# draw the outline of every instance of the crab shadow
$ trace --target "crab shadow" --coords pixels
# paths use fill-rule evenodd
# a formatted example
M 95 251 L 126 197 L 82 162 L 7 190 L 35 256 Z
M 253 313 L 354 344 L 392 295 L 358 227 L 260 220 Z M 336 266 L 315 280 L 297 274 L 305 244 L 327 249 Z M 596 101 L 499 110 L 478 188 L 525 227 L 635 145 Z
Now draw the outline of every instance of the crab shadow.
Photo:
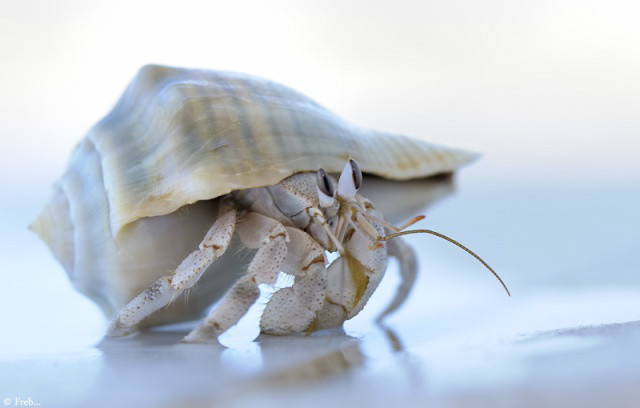
M 125 338 L 105 338 L 95 347 L 102 353 L 102 369 L 96 387 L 109 387 L 114 389 L 102 403 L 107 406 L 124 402 L 128 404 L 157 402 L 164 405 L 177 395 L 187 395 L 195 401 L 213 403 L 241 398 L 253 392 L 258 393 L 266 390 L 296 388 L 329 380 L 346 374 L 364 364 L 365 356 L 361 348 L 362 340 L 348 335 L 343 330 L 315 333 L 310 336 L 273 336 L 261 335 L 252 341 L 226 341 L 226 347 L 216 342 L 200 344 L 184 344 L 179 341 L 187 334 L 188 330 L 170 331 L 149 331 Z M 113 384 L 128 384 L 125 388 Z M 144 395 L 144 401 L 137 399 Z

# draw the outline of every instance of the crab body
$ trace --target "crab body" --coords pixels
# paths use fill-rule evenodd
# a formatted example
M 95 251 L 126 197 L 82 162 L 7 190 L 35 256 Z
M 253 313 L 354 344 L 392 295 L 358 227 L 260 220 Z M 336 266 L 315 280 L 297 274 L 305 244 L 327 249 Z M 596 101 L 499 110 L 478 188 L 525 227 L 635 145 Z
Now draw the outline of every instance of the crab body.
M 236 322 L 258 291 L 256 283 L 272 283 L 276 273 L 283 272 L 296 276 L 294 286 L 276 291 L 265 311 L 262 327 L 265 332 L 283 334 L 339 325 L 362 308 L 386 270 L 387 255 L 397 256 L 405 273 L 415 267 L 410 250 L 399 241 L 375 242 L 375 234 L 384 235 L 384 216 L 369 200 L 357 193 L 359 185 L 368 183 L 354 178 L 353 162 L 362 173 L 399 181 L 450 173 L 476 157 L 472 153 L 351 125 L 304 95 L 273 82 L 241 74 L 157 66 L 144 66 L 111 112 L 91 129 L 73 152 L 68 168 L 54 187 L 52 197 L 32 225 L 64 267 L 75 287 L 98 303 L 109 317 L 115 316 L 110 332 L 117 334 L 145 327 L 198 318 L 209 305 L 221 301 L 212 313 L 218 313 L 191 339 L 196 340 L 221 332 L 213 323 L 226 327 Z M 328 266 L 324 252 L 340 252 L 340 257 Z M 133 302 L 146 313 L 127 314 Z M 279 263 L 272 263 L 270 254 L 279 253 Z M 243 302 L 224 303 L 227 296 Z M 333 196 L 326 188 L 337 183 Z M 257 248 L 256 254 L 237 248 Z M 282 322 L 297 322 L 289 327 Z
M 288 255 L 284 262 L 283 271 L 297 278 L 293 290 L 298 289 L 307 279 L 317 279 L 316 287 L 308 288 L 318 299 L 318 310 L 309 310 L 307 319 L 295 329 L 284 327 L 268 322 L 269 315 L 282 313 L 271 301 L 267 305 L 267 314 L 263 319 L 262 329 L 267 333 L 284 334 L 288 331 L 309 331 L 313 329 L 337 327 L 360 311 L 379 284 L 386 270 L 387 256 L 386 243 L 377 242 L 376 237 L 384 235 L 384 227 L 376 221 L 383 218 L 370 201 L 357 194 L 347 198 L 337 195 L 338 199 L 323 206 L 319 197 L 324 197 L 318 186 L 319 175 L 308 172 L 294 175 L 273 186 L 239 191 L 233 194 L 239 204 L 245 208 L 281 222 L 289 232 Z M 324 251 L 337 252 L 341 254 L 326 270 L 327 260 Z M 348 183 L 351 166 L 349 162 L 345 167 L 345 176 Z M 308 311 L 308 303 L 300 302 L 297 309 Z M 276 292 L 274 302 L 285 295 L 286 290 L 282 293 Z M 336 184 L 335 179 L 325 176 L 330 186 Z M 300 246 L 304 243 L 312 247 Z

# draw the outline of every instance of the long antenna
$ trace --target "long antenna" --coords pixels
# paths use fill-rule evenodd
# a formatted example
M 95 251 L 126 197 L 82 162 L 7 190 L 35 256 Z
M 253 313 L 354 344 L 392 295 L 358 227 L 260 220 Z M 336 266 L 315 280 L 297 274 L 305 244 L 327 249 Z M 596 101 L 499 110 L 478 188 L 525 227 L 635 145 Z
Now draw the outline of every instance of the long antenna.
M 410 230 L 397 232 L 382 237 L 378 240 L 385 241 L 402 235 L 413 234 L 417 234 L 422 233 L 434 235 L 447 241 L 457 246 L 471 255 L 484 265 L 498 280 L 506 291 L 509 296 L 511 296 L 509 291 L 507 287 L 503 281 L 497 273 L 482 259 L 472 251 L 460 243 L 453 239 L 447 236 L 432 230 L 424 229 L 418 229 L 414 230 Z

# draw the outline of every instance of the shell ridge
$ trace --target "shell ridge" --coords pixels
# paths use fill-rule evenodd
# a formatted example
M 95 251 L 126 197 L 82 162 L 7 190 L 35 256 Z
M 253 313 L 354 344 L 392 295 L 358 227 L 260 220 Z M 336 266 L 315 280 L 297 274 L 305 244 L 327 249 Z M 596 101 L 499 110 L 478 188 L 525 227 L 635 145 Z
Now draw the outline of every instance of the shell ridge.
M 109 203 L 111 232 L 116 241 L 121 229 L 140 218 L 167 214 L 196 201 L 212 199 L 235 190 L 273 184 L 296 172 L 316 170 L 322 166 L 329 172 L 339 172 L 346 159 L 351 155 L 359 161 L 364 172 L 396 180 L 428 176 L 438 172 L 450 172 L 470 159 L 461 152 L 386 132 L 371 130 L 351 124 L 311 99 L 292 89 L 274 82 L 241 74 L 172 68 L 151 65 L 142 68 L 112 111 L 89 131 L 89 135 L 101 157 L 103 180 Z
M 65 268 L 75 287 L 99 303 L 107 314 L 119 308 L 161 276 L 175 269 L 201 239 L 218 212 L 215 198 L 236 190 L 270 186 L 298 172 L 313 172 L 321 168 L 338 175 L 349 157 L 356 159 L 365 173 L 393 180 L 405 180 L 450 172 L 478 157 L 470 152 L 354 125 L 302 93 L 276 82 L 238 73 L 148 65 L 141 68 L 108 114 L 95 124 L 75 148 L 66 171 L 54 186 L 52 197 L 32 225 Z M 149 325 L 174 321 L 199 314 L 208 304 L 223 295 L 218 289 L 220 282 L 212 280 L 209 288 L 201 281 L 199 302 L 176 302 L 158 314 L 157 320 L 149 320 Z M 232 254 L 223 264 L 215 263 L 225 270 L 223 274 L 211 273 L 207 277 L 227 276 L 229 288 L 242 268 Z
M 71 160 L 81 162 L 83 171 L 77 172 L 66 172 L 60 182 L 60 187 L 69 201 L 69 217 L 74 226 L 72 234 L 75 243 L 72 263 L 73 267 L 66 270 L 70 279 L 78 290 L 91 298 L 104 307 L 108 302 L 104 295 L 103 289 L 109 286 L 104 276 L 108 269 L 105 265 L 110 265 L 110 260 L 104 257 L 96 258 L 91 256 L 77 255 L 85 251 L 90 252 L 90 243 L 92 239 L 96 225 L 87 224 L 85 220 L 95 221 L 101 216 L 107 217 L 109 213 L 109 206 L 108 199 L 103 200 L 91 194 L 91 206 L 81 196 L 85 191 L 85 187 L 101 192 L 106 196 L 103 183 L 101 183 L 103 171 L 100 153 L 91 139 L 87 138 L 79 144 Z M 100 243 L 101 247 L 115 245 L 115 241 L 102 239 Z M 107 237 L 111 238 L 110 225 L 107 220 L 102 226 L 108 229 Z M 97 199 L 107 209 L 103 209 L 93 205 Z M 85 270 L 95 270 L 100 272 L 91 275 L 84 274 Z M 75 228 L 79 225 L 85 225 L 85 228 Z M 95 160 L 86 160 L 94 155 Z

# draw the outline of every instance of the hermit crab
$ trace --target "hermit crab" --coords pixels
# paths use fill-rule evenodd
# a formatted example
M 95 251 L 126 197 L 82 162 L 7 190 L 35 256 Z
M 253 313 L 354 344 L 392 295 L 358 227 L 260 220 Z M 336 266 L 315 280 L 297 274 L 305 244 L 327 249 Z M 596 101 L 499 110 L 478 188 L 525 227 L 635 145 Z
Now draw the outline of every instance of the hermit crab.
M 384 275 L 388 256 L 398 257 L 403 282 L 384 315 L 393 311 L 404 301 L 416 276 L 415 254 L 396 233 L 419 218 L 397 228 L 390 224 L 374 202 L 357 192 L 370 175 L 393 180 L 409 180 L 450 173 L 476 157 L 465 150 L 444 147 L 402 136 L 360 128 L 344 121 L 309 98 L 283 85 L 243 74 L 150 65 L 142 68 L 111 112 L 88 132 L 73 153 L 68 168 L 54 187 L 52 197 L 32 225 L 64 267 L 76 288 L 98 303 L 112 320 L 107 334 L 126 335 L 147 327 L 198 318 L 210 305 L 216 304 L 201 324 L 184 339 L 195 342 L 216 338 L 239 320 L 258 297 L 260 284 L 273 284 L 281 273 L 293 276 L 293 285 L 276 290 L 267 303 L 260 324 L 262 332 L 270 334 L 309 333 L 317 329 L 339 327 L 362 309 Z M 329 264 L 327 253 L 338 253 L 338 257 Z

